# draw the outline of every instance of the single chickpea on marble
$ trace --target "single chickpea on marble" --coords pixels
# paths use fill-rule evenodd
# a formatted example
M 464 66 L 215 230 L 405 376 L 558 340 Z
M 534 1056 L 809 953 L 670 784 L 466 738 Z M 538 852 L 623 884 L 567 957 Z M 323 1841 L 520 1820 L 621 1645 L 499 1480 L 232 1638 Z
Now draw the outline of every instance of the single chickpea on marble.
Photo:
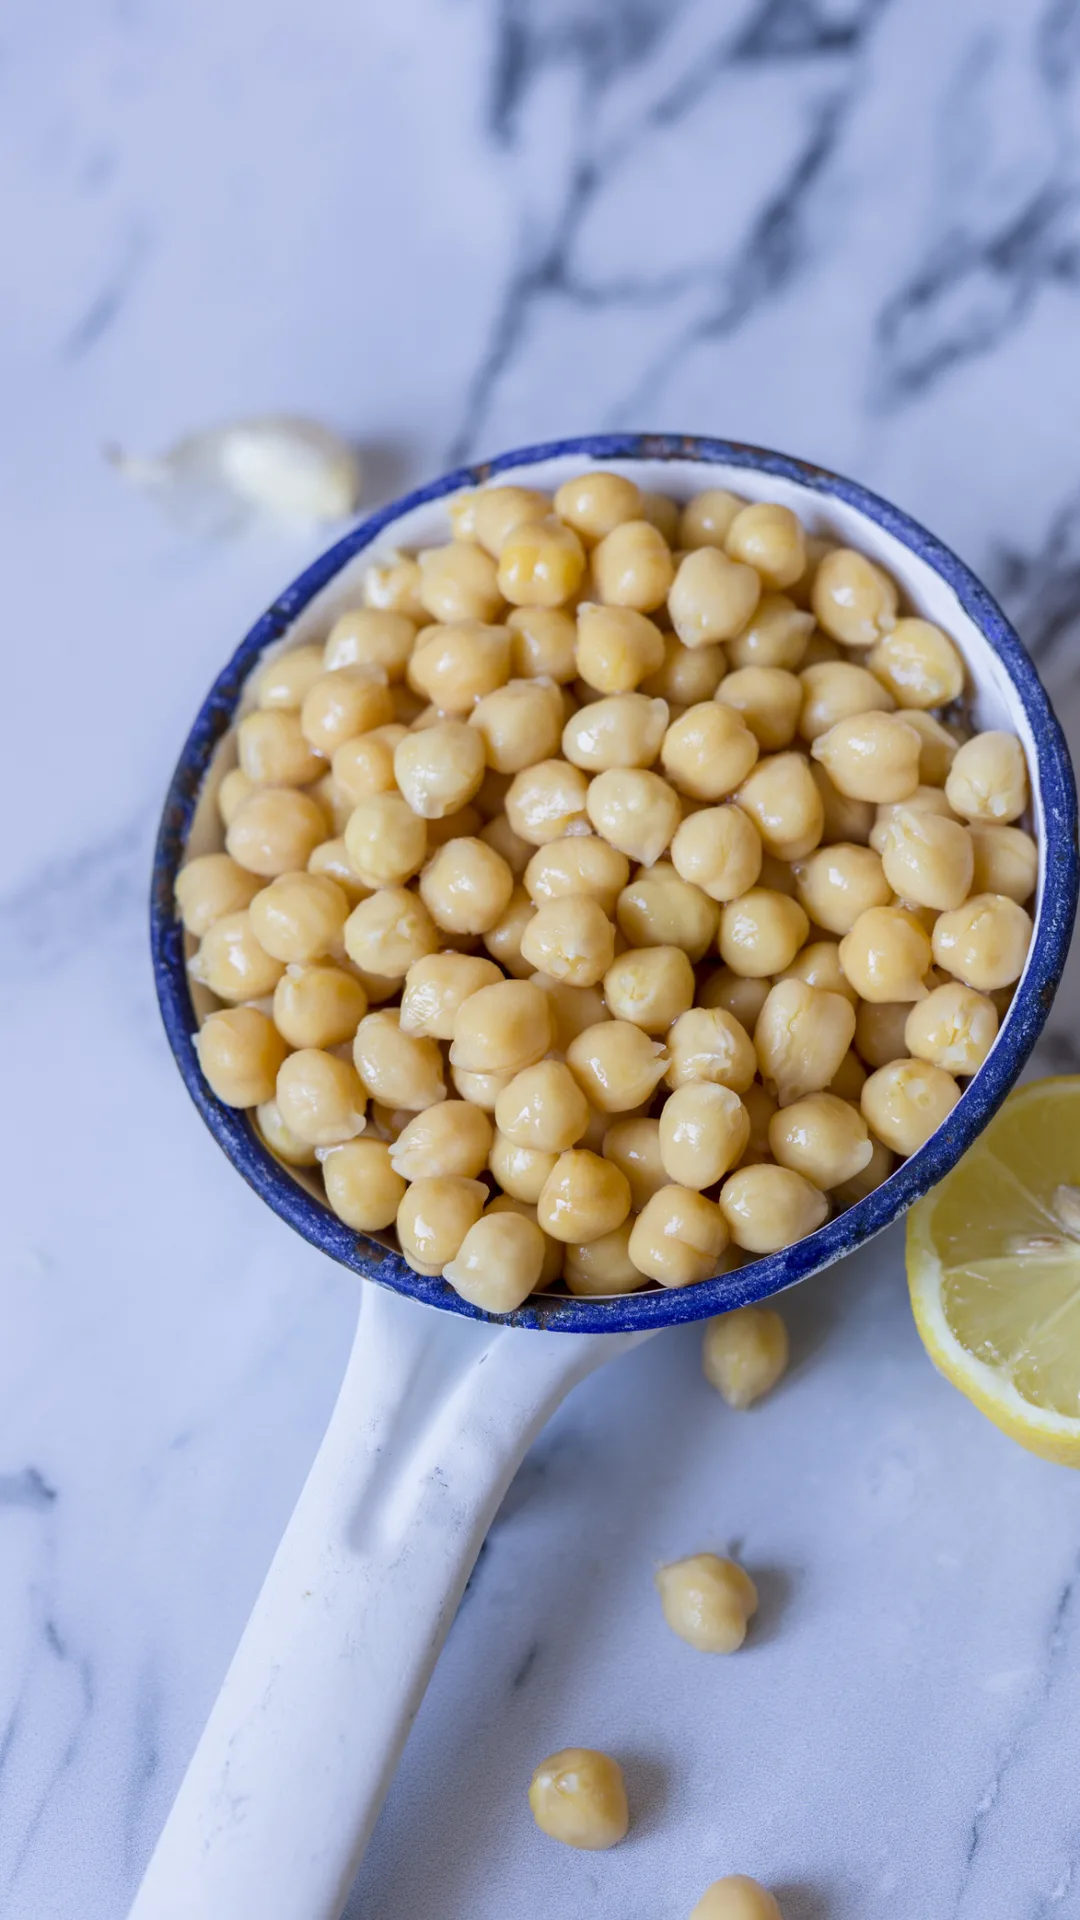
M 510 1313 L 546 1287 L 602 1299 L 653 1286 L 687 1286 L 789 1245 L 876 1187 L 943 1122 L 987 1057 L 1032 941 L 1039 866 L 1024 745 L 1001 727 L 977 732 L 964 716 L 970 677 L 954 637 L 903 601 L 886 567 L 772 501 L 712 488 L 676 502 L 605 466 L 567 477 L 552 493 L 514 482 L 466 490 L 448 504 L 444 538 L 414 553 L 388 549 L 365 568 L 355 603 L 257 669 L 214 793 L 220 835 L 181 869 L 175 892 L 199 1006 L 198 1060 L 216 1098 L 250 1112 L 261 1141 L 285 1164 L 322 1183 L 329 1207 L 355 1232 L 381 1235 L 484 1313 Z M 732 1404 L 749 1404 L 784 1370 L 787 1338 L 771 1309 L 744 1308 L 709 1325 L 705 1369 Z

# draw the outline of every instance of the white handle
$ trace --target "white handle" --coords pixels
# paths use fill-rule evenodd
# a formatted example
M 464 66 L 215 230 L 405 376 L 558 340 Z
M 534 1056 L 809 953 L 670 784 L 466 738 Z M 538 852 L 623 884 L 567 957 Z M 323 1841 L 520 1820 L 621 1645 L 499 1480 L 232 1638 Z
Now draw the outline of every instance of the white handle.
M 366 1284 L 356 1342 L 329 1428 L 130 1912 L 135 1920 L 338 1920 L 415 1714 L 489 1524 L 525 1451 L 572 1385 L 639 1337 L 548 1334 L 474 1325 Z

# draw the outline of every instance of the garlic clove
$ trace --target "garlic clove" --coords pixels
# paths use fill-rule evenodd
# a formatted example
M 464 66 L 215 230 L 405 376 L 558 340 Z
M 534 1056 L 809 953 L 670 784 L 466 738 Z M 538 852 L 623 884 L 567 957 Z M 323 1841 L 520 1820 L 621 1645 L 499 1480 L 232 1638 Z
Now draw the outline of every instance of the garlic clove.
M 160 458 L 146 458 L 111 447 L 106 454 L 124 478 L 154 494 L 174 518 L 196 532 L 231 532 L 255 514 L 295 523 L 320 524 L 346 518 L 358 508 L 362 474 L 355 452 L 342 438 L 319 423 L 292 416 L 268 416 L 241 421 L 185 437 Z

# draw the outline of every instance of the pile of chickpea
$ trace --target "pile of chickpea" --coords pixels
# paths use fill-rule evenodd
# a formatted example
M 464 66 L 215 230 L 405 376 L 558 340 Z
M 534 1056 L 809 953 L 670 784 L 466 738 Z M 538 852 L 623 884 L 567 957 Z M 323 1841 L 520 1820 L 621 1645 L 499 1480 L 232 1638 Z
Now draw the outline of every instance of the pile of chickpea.
M 203 1073 L 221 1101 L 245 1109 L 284 1163 L 321 1170 L 328 1206 L 357 1233 L 395 1233 L 405 1260 L 486 1311 L 504 1314 L 558 1281 L 579 1296 L 692 1284 L 805 1236 L 878 1185 L 941 1124 L 988 1053 L 1030 943 L 1038 848 L 1019 822 L 1030 802 L 1024 752 L 1015 735 L 965 727 L 965 663 L 940 627 L 899 611 L 896 584 L 865 554 L 807 534 L 791 509 L 711 489 L 679 505 L 605 469 L 569 478 L 553 495 L 500 484 L 451 499 L 448 543 L 369 566 L 360 606 L 341 613 L 324 640 L 271 658 L 235 731 L 238 762 L 218 788 L 225 851 L 192 858 L 177 878 L 178 909 L 194 943 L 190 974 L 220 1002 L 196 1037 Z

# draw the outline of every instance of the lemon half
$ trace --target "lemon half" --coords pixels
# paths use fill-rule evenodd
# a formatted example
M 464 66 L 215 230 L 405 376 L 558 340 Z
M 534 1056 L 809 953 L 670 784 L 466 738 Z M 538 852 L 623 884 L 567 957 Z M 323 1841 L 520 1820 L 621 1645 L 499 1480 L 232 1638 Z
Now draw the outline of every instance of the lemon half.
M 926 1350 L 940 1371 L 998 1426 L 1031 1451 L 1059 1463 L 1080 1467 L 1080 1075 L 1035 1082 L 1016 1090 L 953 1171 L 910 1211 L 907 1229 L 907 1274 L 916 1324 Z

